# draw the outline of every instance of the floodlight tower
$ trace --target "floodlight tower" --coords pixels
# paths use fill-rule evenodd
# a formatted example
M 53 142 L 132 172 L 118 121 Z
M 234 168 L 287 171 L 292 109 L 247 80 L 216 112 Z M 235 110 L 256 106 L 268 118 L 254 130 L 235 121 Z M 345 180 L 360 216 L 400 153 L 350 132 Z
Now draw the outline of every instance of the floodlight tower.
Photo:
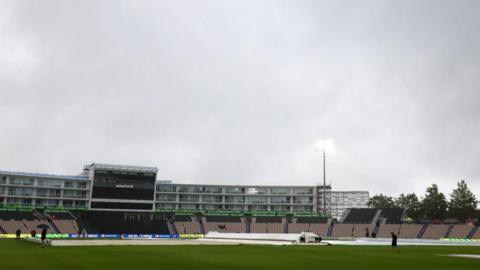
M 331 145 L 331 140 L 321 139 L 316 142 L 315 147 L 316 150 L 322 153 L 323 159 L 323 215 L 325 216 L 327 215 L 326 202 L 326 156 L 327 148 L 329 148 L 330 147 L 326 144 Z

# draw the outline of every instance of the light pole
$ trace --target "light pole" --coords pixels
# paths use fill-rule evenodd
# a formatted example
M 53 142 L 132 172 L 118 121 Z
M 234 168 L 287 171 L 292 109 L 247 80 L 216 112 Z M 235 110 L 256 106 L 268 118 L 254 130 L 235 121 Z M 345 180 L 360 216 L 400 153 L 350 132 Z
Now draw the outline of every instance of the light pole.
M 323 199 L 323 215 L 325 216 L 327 215 L 326 200 L 326 160 L 327 142 L 330 146 L 332 144 L 330 140 L 323 139 L 317 141 L 315 147 L 317 151 L 322 152 L 323 158 L 323 193 L 322 191 Z M 331 147 L 332 146 L 328 147 L 331 148 Z
M 324 150 L 323 153 L 323 216 L 325 216 L 327 215 L 326 204 L 326 150 Z

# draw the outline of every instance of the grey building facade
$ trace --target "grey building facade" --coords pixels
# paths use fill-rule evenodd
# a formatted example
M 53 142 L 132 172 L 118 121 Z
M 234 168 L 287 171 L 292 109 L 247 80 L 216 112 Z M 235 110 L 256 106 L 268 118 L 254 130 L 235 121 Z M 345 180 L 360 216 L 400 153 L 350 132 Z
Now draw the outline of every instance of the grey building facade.
M 80 208 L 96 210 L 124 210 L 145 211 L 178 210 L 273 211 L 296 212 L 313 212 L 322 213 L 323 207 L 323 186 L 276 186 L 177 184 L 170 181 L 156 181 L 156 174 L 158 169 L 154 167 L 128 166 L 94 163 L 86 166 L 80 175 L 57 175 L 4 171 L 0 171 L 0 206 L 46 207 L 57 208 Z M 366 208 L 369 197 L 368 191 L 334 191 L 327 185 L 326 190 L 327 213 L 338 220 L 350 208 Z

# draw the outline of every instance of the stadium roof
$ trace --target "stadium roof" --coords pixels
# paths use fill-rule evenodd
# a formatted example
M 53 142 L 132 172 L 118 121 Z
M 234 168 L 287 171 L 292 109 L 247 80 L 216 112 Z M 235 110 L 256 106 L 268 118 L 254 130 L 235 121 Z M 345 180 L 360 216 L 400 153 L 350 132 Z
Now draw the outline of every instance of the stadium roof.
M 87 169 L 102 170 L 117 170 L 122 171 L 139 172 L 143 172 L 154 173 L 158 172 L 158 168 L 154 167 L 138 166 L 127 165 L 109 164 L 96 163 L 92 163 L 92 164 L 86 166 Z
M 60 175 L 50 174 L 38 173 L 24 172 L 8 171 L 0 170 L 0 174 L 18 176 L 32 177 L 51 178 L 60 179 L 81 180 L 89 180 L 88 176 L 82 175 Z

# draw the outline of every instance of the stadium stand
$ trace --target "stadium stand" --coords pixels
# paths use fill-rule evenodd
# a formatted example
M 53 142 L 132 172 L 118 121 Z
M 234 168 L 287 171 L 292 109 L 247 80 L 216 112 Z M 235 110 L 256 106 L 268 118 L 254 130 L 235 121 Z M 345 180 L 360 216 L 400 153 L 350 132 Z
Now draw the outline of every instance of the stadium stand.
M 417 237 L 421 230 L 423 226 L 418 224 L 404 224 L 400 225 L 400 234 L 397 236 L 400 238 L 406 238 L 410 239 L 417 238 Z M 380 227 L 383 226 L 382 224 Z
M 377 209 L 361 208 L 357 208 L 359 209 L 351 209 L 343 221 L 344 224 L 369 224 L 375 222 L 374 219 L 376 215 L 379 210 Z
M 480 239 L 480 227 L 478 226 L 477 226 L 473 229 L 472 230 L 473 232 L 470 238 L 473 239 Z
M 259 217 L 252 218 L 252 223 L 250 224 L 250 228 L 252 233 L 283 233 L 285 232 L 285 228 L 282 217 L 270 216 L 257 216 Z
M 48 216 L 47 217 L 58 231 L 61 233 L 74 234 L 79 232 L 79 227 L 76 221 L 74 216 L 71 213 L 67 212 L 47 212 L 49 213 L 44 213 Z
M 368 228 L 369 235 L 371 234 L 374 228 L 374 226 L 370 224 L 355 224 L 354 226 L 353 233 L 353 237 L 366 237 L 366 231 Z
M 246 233 L 246 227 L 244 222 L 242 222 L 242 218 L 238 216 L 207 216 L 203 218 L 203 222 L 205 229 L 206 234 L 211 231 L 223 232 L 234 233 Z
M 11 220 L 0 220 L 0 224 L 6 233 L 11 234 L 15 233 L 16 230 L 19 229 L 23 232 L 27 232 L 28 230 L 23 221 Z
M 288 233 L 312 232 L 324 237 L 327 236 L 329 225 L 327 224 L 328 218 L 324 217 L 310 216 L 301 216 L 292 219 L 292 223 L 288 223 Z
M 5 220 L 35 220 L 35 215 L 34 217 L 31 211 L 0 211 L 0 219 Z
M 81 211 L 79 212 L 73 212 L 78 220 L 82 220 L 82 223 L 88 233 L 121 234 L 171 234 L 168 227 L 167 220 L 164 216 L 147 213 L 139 213 L 131 212 L 127 213 L 119 212 L 95 211 Z
M 18 228 L 24 233 L 26 233 L 30 231 L 31 226 L 30 222 L 34 222 L 35 218 L 30 211 L 0 211 L 0 225 L 6 233 L 11 233 L 9 234 L 15 233 Z M 27 222 L 28 226 L 24 223 Z
M 444 238 L 446 235 L 448 228 L 449 230 L 449 225 L 444 225 L 428 224 L 422 238 L 425 239 L 437 239 Z
M 380 224 L 377 234 L 377 238 L 390 238 L 391 236 L 391 232 L 393 232 L 397 235 L 400 231 L 402 225 L 398 224 L 382 224 L 381 226 Z M 399 236 L 401 239 L 402 235 L 401 232 Z
M 400 224 L 402 220 L 405 210 L 401 208 L 389 208 L 385 209 L 382 209 L 379 217 L 385 219 L 385 224 Z
M 336 238 L 339 237 L 353 237 L 354 225 L 350 224 L 335 224 L 333 227 L 332 233 L 332 237 Z
M 296 217 L 295 219 L 295 223 L 327 223 L 328 219 L 327 217 L 323 217 L 309 216 L 304 216 L 302 217 Z
M 450 238 L 462 238 L 466 239 L 474 227 L 473 225 L 454 225 L 450 232 L 451 233 L 447 236 Z
M 175 215 L 174 220 L 174 224 L 176 232 L 180 234 L 197 234 L 201 233 L 201 230 L 199 222 L 195 221 L 193 221 L 197 218 L 192 215 Z

